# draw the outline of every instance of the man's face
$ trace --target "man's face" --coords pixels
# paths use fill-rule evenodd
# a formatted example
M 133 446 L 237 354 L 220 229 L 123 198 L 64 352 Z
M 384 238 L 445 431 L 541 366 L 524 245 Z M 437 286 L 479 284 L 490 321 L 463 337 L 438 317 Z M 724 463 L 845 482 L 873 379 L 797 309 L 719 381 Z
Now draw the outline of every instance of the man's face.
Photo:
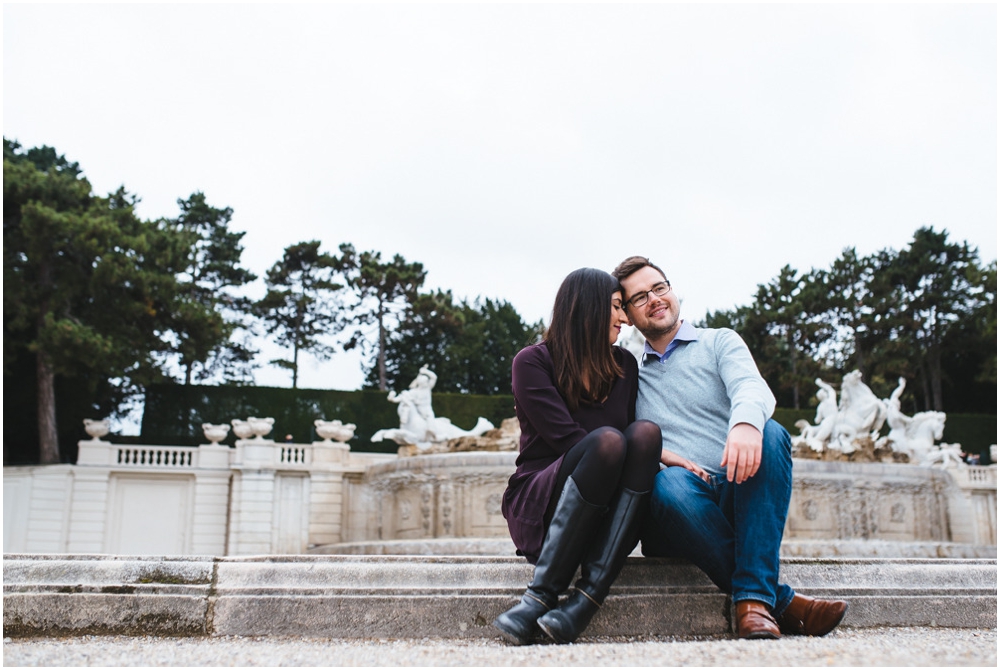
M 628 315 L 633 325 L 639 329 L 648 340 L 655 340 L 675 332 L 680 323 L 679 314 L 679 304 L 673 289 L 660 297 L 651 292 L 647 293 L 648 301 L 640 307 L 635 307 L 630 304 L 632 298 L 650 290 L 654 285 L 666 280 L 656 269 L 646 266 L 620 281 L 625 293 Z

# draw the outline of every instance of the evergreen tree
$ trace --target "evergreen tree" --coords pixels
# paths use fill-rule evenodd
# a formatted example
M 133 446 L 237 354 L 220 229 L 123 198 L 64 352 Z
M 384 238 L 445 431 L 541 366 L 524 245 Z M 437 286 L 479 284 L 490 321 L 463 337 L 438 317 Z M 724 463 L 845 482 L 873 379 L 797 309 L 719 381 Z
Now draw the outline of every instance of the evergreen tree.
M 874 346 L 872 324 L 871 290 L 877 274 L 873 257 L 858 257 L 855 247 L 843 249 L 841 257 L 835 260 L 830 269 L 817 271 L 815 277 L 822 290 L 828 297 L 827 319 L 833 330 L 833 334 L 824 351 L 826 359 L 838 369 L 854 368 L 860 370 L 867 378 L 870 354 Z
M 454 392 L 458 390 L 457 380 L 462 374 L 462 361 L 455 358 L 455 346 L 462 336 L 468 315 L 462 304 L 455 304 L 451 291 L 438 291 L 418 294 L 407 306 L 397 325 L 387 337 L 385 357 L 385 381 L 388 388 L 401 392 L 414 379 L 423 365 L 428 365 L 438 376 L 435 390 L 439 392 Z M 369 365 L 365 387 L 378 390 L 380 382 L 378 365 Z
M 427 275 L 421 263 L 409 263 L 397 253 L 390 262 L 383 262 L 380 252 L 369 251 L 358 253 L 351 244 L 342 244 L 340 248 L 341 254 L 338 265 L 355 297 L 352 313 L 351 336 L 344 348 L 348 350 L 361 345 L 366 353 L 375 355 L 375 366 L 378 376 L 378 389 L 384 391 L 388 389 L 388 378 L 386 362 L 386 350 L 390 325 L 395 325 L 406 308 L 415 298 Z
M 439 291 L 419 295 L 411 302 L 387 343 L 386 366 L 388 386 L 397 390 L 405 388 L 423 365 L 428 365 L 439 376 L 435 387 L 437 391 L 489 395 L 511 393 L 511 367 L 513 358 L 523 347 L 540 340 L 543 327 L 541 323 L 527 325 L 509 302 L 490 299 L 478 299 L 471 304 L 465 301 L 456 304 L 450 291 Z M 373 365 L 367 376 L 367 387 L 376 388 L 378 383 L 377 369 Z
M 338 258 L 320 251 L 320 242 L 314 240 L 289 246 L 284 251 L 283 258 L 272 266 L 266 273 L 267 294 L 255 304 L 255 311 L 262 320 L 267 333 L 275 336 L 279 345 L 292 349 L 290 358 L 272 360 L 271 364 L 287 369 L 292 372 L 292 387 L 297 389 L 300 352 L 308 352 L 320 360 L 328 359 L 336 350 L 327 340 L 339 332 L 342 322 L 340 294 L 344 286 L 337 282 Z
M 888 268 L 889 275 L 897 292 L 899 309 L 894 316 L 892 335 L 906 347 L 915 363 L 916 380 L 924 399 L 923 410 L 944 410 L 943 390 L 945 375 L 942 364 L 946 338 L 963 320 L 972 319 L 989 299 L 985 292 L 978 260 L 978 252 L 966 243 L 950 243 L 947 238 L 947 231 L 936 232 L 932 227 L 924 227 L 917 230 L 908 248 L 900 252 Z
M 997 380 L 997 261 L 995 260 L 981 272 L 980 282 L 983 292 L 983 302 L 974 315 L 979 342 L 979 349 L 982 359 L 978 372 L 975 378 L 976 382 L 992 383 L 994 387 L 994 393 Z M 995 401 L 992 406 L 996 406 Z
M 105 199 L 95 195 L 79 167 L 48 146 L 22 151 L 19 143 L 4 138 L 4 321 L 5 381 L 18 357 L 31 354 L 35 361 L 40 462 L 53 463 L 61 461 L 56 415 L 56 378 L 84 380 L 92 392 L 99 387 L 118 396 L 110 404 L 116 406 L 143 383 L 162 377 L 156 358 L 167 346 L 156 335 L 166 329 L 175 289 L 174 269 L 178 266 L 180 245 L 157 227 L 137 218 L 133 211 L 136 200 L 122 188 Z
M 528 324 L 508 301 L 488 299 L 478 299 L 471 305 L 463 305 L 466 312 L 465 328 L 462 337 L 456 346 L 456 357 L 463 361 L 461 369 L 463 376 L 458 390 L 474 394 L 490 395 L 511 393 L 511 369 L 514 356 L 523 348 L 541 340 L 544 329 L 542 322 Z
M 759 285 L 754 306 L 758 313 L 752 316 L 764 322 L 766 330 L 773 338 L 770 342 L 773 353 L 768 357 L 771 364 L 778 363 L 770 372 L 777 390 L 790 390 L 792 407 L 799 410 L 801 403 L 801 391 L 812 388 L 819 369 L 816 361 L 821 343 L 831 334 L 828 325 L 821 317 L 823 303 L 812 274 L 799 275 L 797 271 L 786 264 L 779 272 L 778 276 L 767 284 Z
M 862 258 L 850 247 L 826 270 L 813 270 L 800 277 L 787 265 L 772 282 L 760 286 L 751 305 L 707 314 L 702 324 L 711 327 L 730 327 L 741 334 L 781 405 L 800 406 L 801 394 L 797 389 L 811 389 L 815 375 L 838 377 L 854 369 L 861 370 L 868 385 L 883 398 L 889 394 L 901 376 L 911 381 L 902 399 L 911 413 L 931 409 L 954 411 L 996 411 L 996 263 L 981 268 L 975 248 L 947 241 L 947 233 L 920 227 L 906 250 L 885 249 Z
M 251 301 L 235 292 L 257 277 L 240 265 L 243 233 L 229 230 L 233 209 L 210 206 L 203 192 L 195 192 L 187 199 L 178 199 L 181 214 L 175 219 L 161 222 L 187 243 L 188 253 L 178 275 L 178 303 L 173 311 L 171 329 L 176 341 L 174 345 L 179 364 L 184 371 L 184 384 L 190 384 L 195 377 L 204 380 L 214 375 L 226 380 L 248 378 L 255 352 L 249 345 L 247 338 L 237 339 L 237 332 L 248 328 L 247 318 L 251 310 Z

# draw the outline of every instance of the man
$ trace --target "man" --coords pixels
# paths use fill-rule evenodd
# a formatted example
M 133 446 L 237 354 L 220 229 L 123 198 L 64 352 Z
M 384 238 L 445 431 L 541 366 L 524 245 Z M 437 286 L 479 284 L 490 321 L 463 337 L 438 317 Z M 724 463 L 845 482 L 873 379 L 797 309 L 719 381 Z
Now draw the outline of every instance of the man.
M 662 270 L 643 257 L 633 256 L 620 263 L 613 273 L 623 287 L 627 316 L 646 338 L 636 409 L 636 417 L 659 422 L 663 435 L 662 469 L 657 476 L 652 493 L 650 522 L 643 540 L 643 554 L 681 556 L 697 564 L 721 590 L 731 594 L 736 610 L 736 627 L 739 638 L 776 639 L 783 634 L 825 635 L 840 623 L 847 609 L 847 602 L 815 599 L 795 593 L 790 587 L 779 582 L 779 551 L 791 493 L 791 455 L 789 434 L 771 418 L 776 403 L 740 336 L 730 329 L 699 329 L 680 319 L 679 302 Z

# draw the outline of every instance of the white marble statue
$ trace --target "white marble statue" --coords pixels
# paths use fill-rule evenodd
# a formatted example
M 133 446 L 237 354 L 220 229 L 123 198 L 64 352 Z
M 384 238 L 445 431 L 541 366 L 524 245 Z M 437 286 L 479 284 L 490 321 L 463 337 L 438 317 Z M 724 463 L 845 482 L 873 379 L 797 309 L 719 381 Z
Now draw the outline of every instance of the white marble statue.
M 945 468 L 951 459 L 950 453 L 942 455 L 939 450 L 935 451 L 935 443 L 942 439 L 946 416 L 943 412 L 932 411 L 920 412 L 911 417 L 902 414 L 900 399 L 906 384 L 905 378 L 899 377 L 897 386 L 885 402 L 887 417 L 886 421 L 891 429 L 888 436 L 881 441 L 891 447 L 895 451 L 908 454 L 911 463 L 923 463 L 929 459 L 934 463 L 942 463 Z M 959 449 L 958 461 L 962 463 Z
M 820 379 L 815 380 L 820 389 L 817 393 L 820 403 L 817 409 L 816 425 L 812 426 L 802 419 L 795 424 L 800 430 L 800 435 L 792 439 L 794 444 L 804 443 L 819 453 L 829 448 L 847 454 L 857 451 L 856 440 L 866 437 L 875 440 L 886 418 L 886 409 L 883 403 L 862 380 L 862 373 L 856 370 L 845 375 L 842 381 L 839 405 L 835 389 Z
M 844 376 L 841 386 L 841 397 L 828 446 L 839 450 L 844 453 L 851 453 L 856 450 L 853 440 L 864 437 L 869 437 L 874 440 L 885 421 L 886 411 L 884 404 L 862 380 L 862 373 L 856 370 Z
M 344 424 L 339 420 L 328 421 L 321 419 L 316 419 L 314 423 L 317 435 L 322 438 L 324 443 L 328 443 L 332 444 L 332 442 L 345 443 L 353 438 L 356 428 L 356 424 Z
M 967 467 L 967 463 L 963 460 L 961 446 L 960 444 L 949 444 L 943 443 L 932 447 L 923 457 L 919 462 L 920 465 L 926 467 L 935 467 L 941 469 L 960 468 Z
M 406 402 L 410 402 L 417 414 L 426 422 L 432 422 L 435 418 L 432 406 L 432 389 L 436 385 L 437 375 L 424 364 L 419 371 L 415 379 L 411 382 L 409 389 L 405 390 L 398 396 L 401 400 L 396 400 L 394 391 L 390 391 L 389 398 L 390 402 L 399 402 L 403 404 L 402 397 L 406 396 Z
M 435 417 L 432 407 L 431 392 L 437 380 L 437 375 L 424 365 L 408 389 L 398 394 L 390 392 L 387 399 L 398 405 L 397 412 L 400 422 L 399 429 L 381 429 L 372 436 L 373 443 L 389 439 L 401 445 L 425 445 L 465 436 L 477 436 L 495 427 L 487 420 L 481 416 L 472 430 L 466 431 L 453 425 L 449 419 Z
M 930 411 L 916 413 L 913 417 L 909 417 L 905 429 L 891 431 L 887 441 L 893 450 L 909 454 L 910 462 L 920 463 L 929 455 L 934 448 L 936 443 L 942 439 L 946 416 L 944 412 Z
M 813 451 L 822 452 L 826 446 L 834 427 L 838 410 L 836 390 L 830 385 L 817 377 L 816 383 L 820 388 L 816 395 L 819 401 L 815 418 L 815 425 L 810 425 L 806 420 L 801 420 L 795 423 L 802 433 L 797 439 L 806 443 Z
M 898 384 L 891 394 L 889 399 L 884 400 L 887 413 L 886 421 L 890 428 L 890 432 L 888 436 L 888 441 L 895 444 L 904 444 L 906 441 L 906 431 L 912 420 L 911 418 L 902 413 L 900 398 L 905 388 L 906 383 L 905 378 L 901 377 L 898 380 Z
M 837 406 L 835 389 L 819 379 L 815 380 L 820 389 L 816 394 L 820 401 L 816 416 L 816 426 L 803 420 L 796 422 L 801 434 L 792 440 L 795 445 L 804 444 L 818 453 L 828 449 L 850 454 L 857 449 L 856 440 L 867 436 L 879 447 L 889 446 L 894 451 L 907 454 L 910 463 L 943 463 L 942 467 L 949 467 L 954 460 L 950 451 L 943 452 L 934 445 L 942 439 L 946 415 L 942 412 L 921 412 L 911 417 L 902 413 L 900 400 L 906 384 L 904 378 L 900 378 L 889 399 L 879 400 L 861 380 L 861 372 L 855 371 L 845 375 L 841 388 L 840 402 Z M 889 425 L 890 431 L 887 437 L 878 438 L 878 433 L 884 423 Z

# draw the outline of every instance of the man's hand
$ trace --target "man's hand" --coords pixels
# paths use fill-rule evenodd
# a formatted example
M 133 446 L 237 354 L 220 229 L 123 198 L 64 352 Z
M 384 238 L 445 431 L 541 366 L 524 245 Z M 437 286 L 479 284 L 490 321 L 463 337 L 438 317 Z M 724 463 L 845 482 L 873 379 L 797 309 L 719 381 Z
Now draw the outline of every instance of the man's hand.
M 731 429 L 728 435 L 720 467 L 726 467 L 727 481 L 740 484 L 756 474 L 761 463 L 762 443 L 762 434 L 752 425 L 745 423 L 739 423 Z
M 691 461 L 667 449 L 662 449 L 660 461 L 664 465 L 668 467 L 681 467 L 690 471 L 695 474 L 703 480 L 707 482 L 709 481 L 708 473 L 699 466 Z

